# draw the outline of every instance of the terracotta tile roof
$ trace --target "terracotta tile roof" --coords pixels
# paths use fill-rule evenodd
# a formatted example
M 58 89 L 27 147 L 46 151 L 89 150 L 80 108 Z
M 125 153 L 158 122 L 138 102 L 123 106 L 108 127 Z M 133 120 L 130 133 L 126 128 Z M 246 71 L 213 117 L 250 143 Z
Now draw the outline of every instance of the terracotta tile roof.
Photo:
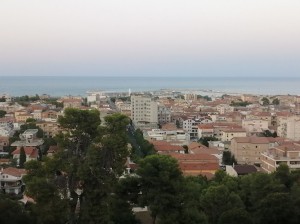
M 35 147 L 24 147 L 25 154 L 31 158 L 37 158 L 38 156 L 38 149 Z M 20 149 L 22 148 L 18 148 L 12 152 L 12 155 L 15 155 L 20 154 Z
M 7 168 L 2 171 L 0 171 L 4 174 L 5 174 L 17 177 L 21 177 L 21 176 L 26 174 L 26 170 L 24 169 L 18 169 L 13 167 L 9 167 Z
M 269 142 L 268 138 L 264 137 L 236 137 L 232 139 L 238 143 L 245 143 L 260 144 L 269 144 Z
M 182 170 L 217 170 L 219 169 L 219 165 L 216 163 L 191 163 L 179 162 L 179 165 Z
M 170 156 L 173 156 L 171 157 L 175 158 L 181 162 L 193 161 L 194 162 L 214 162 L 218 164 L 218 160 L 215 156 L 208 154 L 204 153 L 196 154 L 187 154 L 175 153 L 171 153 Z
M 159 152 L 162 151 L 160 152 L 167 151 L 175 151 L 175 152 L 179 151 L 183 151 L 185 149 L 181 146 L 168 144 L 169 145 L 154 145 L 155 150 Z
M 193 142 L 189 144 L 188 147 L 190 150 L 202 148 L 208 148 L 206 146 L 201 144 L 197 142 Z
M 222 132 L 246 132 L 245 129 L 241 128 L 232 128 L 228 129 L 226 129 Z
M 213 129 L 214 128 L 213 124 L 199 124 L 198 127 L 200 129 Z

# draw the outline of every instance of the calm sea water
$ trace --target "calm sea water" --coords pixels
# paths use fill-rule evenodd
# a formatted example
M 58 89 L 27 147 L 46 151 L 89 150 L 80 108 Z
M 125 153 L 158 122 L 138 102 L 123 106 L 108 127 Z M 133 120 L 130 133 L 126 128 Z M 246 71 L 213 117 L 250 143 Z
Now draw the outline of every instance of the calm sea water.
M 28 76 L 16 77 L 0 76 L 0 93 L 7 93 L 13 96 L 43 94 L 49 94 L 52 96 L 75 95 L 86 95 L 86 91 L 93 90 L 99 90 L 115 92 L 127 92 L 130 88 L 132 92 L 139 91 L 151 91 L 163 89 L 190 90 L 212 90 L 227 93 L 242 93 L 265 94 L 275 95 L 276 94 L 293 94 L 300 95 L 300 77 L 286 78 L 271 77 L 253 78 L 222 77 L 218 78 L 214 77 L 65 77 L 61 76 L 49 77 L 38 77 Z

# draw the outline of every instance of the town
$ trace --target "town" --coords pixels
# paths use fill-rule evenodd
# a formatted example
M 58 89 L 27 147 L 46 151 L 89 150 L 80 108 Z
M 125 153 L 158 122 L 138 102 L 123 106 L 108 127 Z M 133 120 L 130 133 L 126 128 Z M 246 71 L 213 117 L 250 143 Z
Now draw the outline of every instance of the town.
M 61 133 L 65 133 L 66 129 L 59 121 L 60 117 L 64 117 L 67 110 L 71 108 L 81 111 L 99 111 L 100 115 L 101 125 L 105 125 L 105 118 L 115 114 L 120 114 L 131 119 L 126 128 L 126 133 L 128 137 L 128 146 L 129 154 L 124 165 L 122 178 L 136 175 L 136 170 L 139 166 L 137 156 L 145 153 L 145 144 L 153 150 L 155 154 L 168 156 L 176 160 L 184 177 L 199 176 L 208 180 L 215 180 L 221 171 L 232 177 L 239 177 L 256 173 L 262 173 L 271 174 L 284 164 L 292 171 L 300 169 L 300 96 L 292 95 L 216 94 L 206 91 L 207 95 L 200 95 L 193 91 L 161 90 L 153 92 L 125 93 L 87 92 L 87 96 L 66 96 L 56 98 L 46 94 L 31 96 L 17 96 L 13 97 L 6 94 L 0 95 L 0 164 L 1 168 L 0 183 L 0 189 L 2 193 L 11 195 L 25 205 L 31 202 L 35 203 L 35 199 L 26 194 L 26 185 L 23 179 L 29 171 L 25 164 L 32 160 L 41 161 L 52 158 L 63 149 L 56 139 Z M 77 186 L 78 201 L 83 189 Z M 142 207 L 137 206 L 134 211 L 144 211 Z M 75 210 L 81 209 L 77 202 L 74 206 Z M 79 180 L 76 185 L 81 185 Z

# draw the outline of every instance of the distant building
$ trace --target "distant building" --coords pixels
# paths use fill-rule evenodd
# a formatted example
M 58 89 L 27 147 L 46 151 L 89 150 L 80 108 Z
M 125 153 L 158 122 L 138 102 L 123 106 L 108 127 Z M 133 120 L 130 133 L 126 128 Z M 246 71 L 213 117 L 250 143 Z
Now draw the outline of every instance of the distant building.
M 236 160 L 237 160 L 238 164 L 247 164 L 251 165 L 256 164 L 258 165 L 261 164 L 261 153 L 262 153 L 269 149 L 270 145 L 270 142 L 267 137 L 236 137 L 232 139 L 230 149 L 231 153 L 234 155 Z
M 291 170 L 293 170 L 300 169 L 300 144 L 298 143 L 292 143 L 288 144 L 285 144 L 272 148 L 269 149 L 264 152 L 261 153 L 262 168 L 265 172 L 270 173 L 276 171 L 276 170 L 281 163 L 287 164 Z
M 158 122 L 158 103 L 153 100 L 152 100 L 151 96 L 145 95 L 131 95 L 131 118 L 134 124 L 137 128 L 157 128 Z
M 295 141 L 299 141 L 300 139 L 300 117 L 298 116 L 293 116 L 291 117 L 282 117 L 278 119 L 277 135 L 281 137 L 287 138 Z
M 22 147 L 23 146 L 28 146 L 37 147 L 43 145 L 44 141 L 43 139 L 38 139 L 36 135 L 37 135 L 38 129 L 27 129 L 25 132 L 20 135 L 20 141 L 13 142 L 11 145 L 12 146 Z
M 5 193 L 10 194 L 20 194 L 22 191 L 22 186 L 24 185 L 22 181 L 22 177 L 26 174 L 26 170 L 24 169 L 19 169 L 11 167 L 7 167 L 9 168 L 3 169 L 0 172 L 0 189 L 4 191 Z

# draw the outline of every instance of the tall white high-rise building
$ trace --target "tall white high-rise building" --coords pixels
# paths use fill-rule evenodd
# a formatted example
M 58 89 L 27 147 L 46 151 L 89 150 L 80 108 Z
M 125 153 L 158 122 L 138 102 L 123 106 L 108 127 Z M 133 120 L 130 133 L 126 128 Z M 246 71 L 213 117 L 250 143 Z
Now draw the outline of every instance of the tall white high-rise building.
M 153 100 L 152 100 L 151 96 L 147 95 L 131 95 L 131 118 L 134 124 L 137 128 L 157 128 L 158 122 L 158 103 Z

